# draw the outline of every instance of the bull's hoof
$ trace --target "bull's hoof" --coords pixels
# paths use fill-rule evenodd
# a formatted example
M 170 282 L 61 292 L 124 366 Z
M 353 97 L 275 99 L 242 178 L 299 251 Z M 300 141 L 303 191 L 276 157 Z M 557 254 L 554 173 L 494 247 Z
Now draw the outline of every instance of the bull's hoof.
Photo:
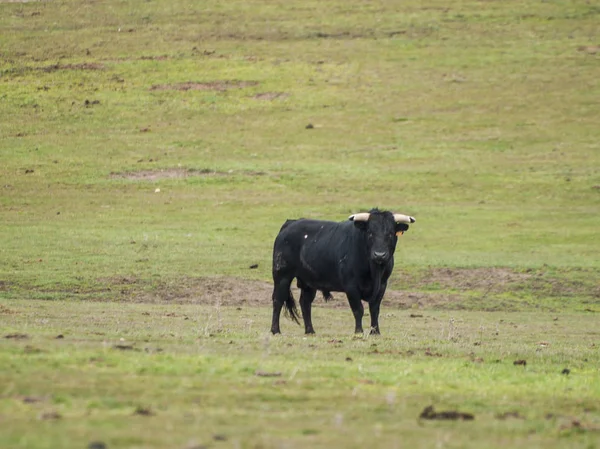
M 281 334 L 280 330 L 278 329 L 271 329 L 271 333 L 274 335 Z
M 372 328 L 370 331 L 370 335 L 380 335 L 380 333 L 379 329 L 375 328 Z
M 305 333 L 307 335 L 315 335 L 315 333 L 314 329 L 308 329 L 310 330 L 306 330 Z

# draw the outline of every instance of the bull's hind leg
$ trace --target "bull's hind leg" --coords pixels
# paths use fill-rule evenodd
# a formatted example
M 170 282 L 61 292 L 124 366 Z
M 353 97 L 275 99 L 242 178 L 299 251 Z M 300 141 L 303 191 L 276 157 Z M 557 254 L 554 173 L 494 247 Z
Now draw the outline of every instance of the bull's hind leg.
M 271 332 L 274 334 L 280 334 L 280 319 L 281 311 L 286 301 L 289 301 L 290 291 L 290 286 L 293 278 L 289 277 L 284 277 L 274 276 L 274 288 L 272 296 L 273 304 L 273 310 Z
M 305 329 L 305 334 L 313 334 L 315 333 L 313 328 L 311 316 L 311 309 L 312 303 L 316 295 L 316 290 L 313 289 L 304 285 L 299 282 L 298 284 L 301 289 L 300 303 Z

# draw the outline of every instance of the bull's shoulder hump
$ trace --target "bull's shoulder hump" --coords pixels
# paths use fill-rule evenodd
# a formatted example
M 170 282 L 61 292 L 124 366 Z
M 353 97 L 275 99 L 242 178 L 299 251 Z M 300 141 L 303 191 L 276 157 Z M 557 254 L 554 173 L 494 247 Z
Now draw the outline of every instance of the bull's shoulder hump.
M 297 219 L 288 219 L 281 228 L 294 227 L 306 227 L 310 228 L 315 227 L 326 226 L 328 227 L 341 224 L 338 222 L 312 219 L 302 218 Z
M 289 226 L 293 223 L 299 221 L 296 219 L 287 219 L 283 225 L 281 226 L 280 231 L 280 232 L 287 228 Z
M 289 229 L 300 232 L 314 232 L 332 230 L 337 228 L 341 225 L 339 223 L 331 221 L 308 219 L 300 219 L 289 225 Z
M 321 235 L 338 232 L 343 224 L 338 222 L 310 219 L 299 219 L 295 220 L 289 220 L 281 227 L 279 234 L 280 238 L 284 236 L 287 238 L 294 238 L 300 236 L 303 238 L 308 235 L 313 236 L 317 234 Z

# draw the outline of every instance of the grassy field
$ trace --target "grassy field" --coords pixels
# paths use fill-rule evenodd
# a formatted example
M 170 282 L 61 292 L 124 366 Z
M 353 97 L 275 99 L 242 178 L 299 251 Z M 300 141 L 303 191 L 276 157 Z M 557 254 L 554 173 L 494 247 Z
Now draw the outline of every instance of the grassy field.
M 287 337 L 269 338 L 269 316 L 263 308 L 221 308 L 197 305 L 182 306 L 80 302 L 9 301 L 2 311 L 9 335 L 0 352 L 2 396 L 0 406 L 3 428 L 0 438 L 1 447 L 85 447 L 89 442 L 102 441 L 109 447 L 242 447 L 246 448 L 315 447 L 536 447 L 597 447 L 600 429 L 597 317 L 590 315 L 522 313 L 509 315 L 485 312 L 395 311 L 384 314 L 390 330 L 380 338 L 352 338 L 350 312 L 326 308 L 315 308 L 318 336 L 307 338 L 284 325 Z M 433 421 L 417 419 L 424 408 L 433 403 L 438 411 L 456 410 L 474 415 L 474 421 Z M 513 364 L 524 359 L 525 365 Z
M 598 328 L 600 305 L 600 156 L 599 6 L 587 1 L 492 2 L 304 1 L 88 1 L 0 2 L 0 338 L 0 447 L 82 447 L 96 439 L 111 447 L 257 447 L 500 447 L 593 447 L 600 438 Z M 415 216 L 418 222 L 400 240 L 390 289 L 384 301 L 381 338 L 352 339 L 351 314 L 342 297 L 315 310 L 316 337 L 305 340 L 299 328 L 284 320 L 282 338 L 268 337 L 272 240 L 285 219 L 299 216 L 338 220 L 375 206 Z M 474 413 L 475 422 L 416 421 L 420 412 L 428 405 Z M 276 378 L 256 376 L 256 371 L 281 372 Z

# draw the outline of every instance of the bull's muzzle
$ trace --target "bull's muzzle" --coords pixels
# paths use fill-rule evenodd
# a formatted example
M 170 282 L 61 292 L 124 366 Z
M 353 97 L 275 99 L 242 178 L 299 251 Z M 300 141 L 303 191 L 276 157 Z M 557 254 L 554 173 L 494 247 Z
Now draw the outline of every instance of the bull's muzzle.
M 382 265 L 383 265 L 388 262 L 389 257 L 389 253 L 386 251 L 382 252 L 374 251 L 372 254 L 372 261 L 377 264 Z

